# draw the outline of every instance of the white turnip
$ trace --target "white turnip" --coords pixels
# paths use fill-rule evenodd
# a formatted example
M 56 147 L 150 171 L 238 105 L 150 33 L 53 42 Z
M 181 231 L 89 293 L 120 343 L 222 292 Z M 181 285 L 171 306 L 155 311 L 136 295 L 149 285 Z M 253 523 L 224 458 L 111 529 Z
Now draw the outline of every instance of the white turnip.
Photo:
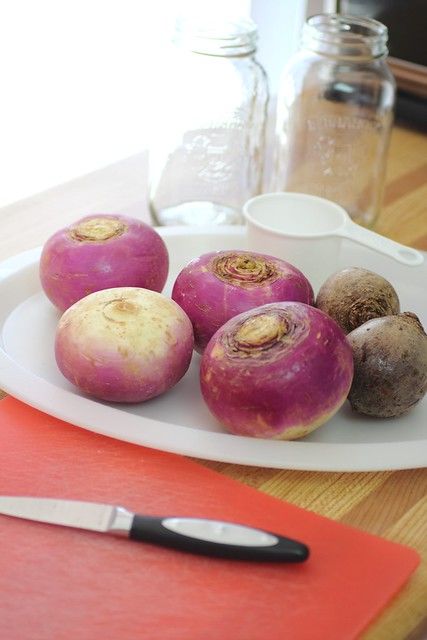
M 178 382 L 188 369 L 193 351 L 193 334 L 190 320 L 177 304 L 159 293 L 140 288 L 125 287 L 105 290 L 92 293 L 71 306 L 62 316 L 57 327 L 55 343 L 55 354 L 58 367 L 66 378 L 84 392 L 102 400 L 118 402 L 141 402 L 164 393 Z

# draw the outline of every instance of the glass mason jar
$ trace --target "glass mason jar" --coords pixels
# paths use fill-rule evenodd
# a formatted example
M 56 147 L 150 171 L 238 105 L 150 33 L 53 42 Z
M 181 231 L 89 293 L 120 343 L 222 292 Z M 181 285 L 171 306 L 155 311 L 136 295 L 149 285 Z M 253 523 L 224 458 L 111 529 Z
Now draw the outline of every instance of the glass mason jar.
M 149 166 L 149 205 L 154 223 L 160 225 L 238 224 L 242 222 L 241 207 L 246 200 L 261 191 L 268 92 L 266 74 L 255 58 L 257 29 L 253 22 L 247 19 L 224 24 L 178 21 L 174 39 L 174 53 L 168 61 L 167 78 L 160 95 L 156 132 L 150 149 Z
M 381 206 L 389 140 L 393 117 L 395 94 L 395 81 L 386 63 L 388 31 L 384 25 L 375 20 L 335 14 L 313 15 L 303 27 L 302 47 L 285 68 L 278 97 L 272 190 L 303 192 L 327 198 L 343 206 L 354 221 L 368 227 L 374 224 Z

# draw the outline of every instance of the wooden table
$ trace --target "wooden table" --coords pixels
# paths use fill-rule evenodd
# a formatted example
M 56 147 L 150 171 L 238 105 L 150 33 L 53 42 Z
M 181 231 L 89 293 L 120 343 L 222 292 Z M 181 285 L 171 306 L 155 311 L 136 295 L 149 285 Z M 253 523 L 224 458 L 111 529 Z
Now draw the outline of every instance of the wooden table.
M 416 548 L 423 558 L 421 566 L 400 593 L 364 634 L 364 640 L 415 640 L 427 637 L 427 469 L 365 473 L 336 473 L 277 470 L 199 461 L 206 465 L 278 498 L 289 501 L 320 514 Z M 98 212 L 122 212 L 149 220 L 142 186 L 146 183 L 147 157 L 144 153 L 0 210 L 0 260 L 27 249 L 43 244 L 50 234 L 84 214 Z M 396 126 L 393 132 L 388 167 L 384 204 L 376 229 L 380 233 L 417 248 L 427 250 L 427 136 L 415 131 Z

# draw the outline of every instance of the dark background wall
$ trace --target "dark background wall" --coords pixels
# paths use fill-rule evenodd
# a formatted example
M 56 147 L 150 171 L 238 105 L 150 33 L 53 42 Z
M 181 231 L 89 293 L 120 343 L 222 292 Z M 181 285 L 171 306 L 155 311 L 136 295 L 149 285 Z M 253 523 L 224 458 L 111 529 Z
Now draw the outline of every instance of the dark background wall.
M 341 0 L 341 13 L 348 13 L 355 15 L 375 18 L 387 26 L 389 30 L 389 50 L 391 56 L 399 58 L 422 65 L 427 65 L 427 0 Z
M 418 128 L 427 129 L 427 101 L 426 97 L 427 75 L 427 0 L 340 0 L 337 10 L 341 13 L 374 18 L 387 26 L 389 31 L 389 54 L 394 58 L 419 65 L 418 73 L 422 76 L 422 81 L 419 86 L 409 90 L 401 85 L 398 78 L 397 87 L 396 119 Z

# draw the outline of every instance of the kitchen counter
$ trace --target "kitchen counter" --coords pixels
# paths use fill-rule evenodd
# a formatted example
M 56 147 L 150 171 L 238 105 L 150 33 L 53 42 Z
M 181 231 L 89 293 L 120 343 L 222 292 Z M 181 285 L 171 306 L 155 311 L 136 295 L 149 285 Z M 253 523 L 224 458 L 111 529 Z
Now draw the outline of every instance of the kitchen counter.
M 286 500 L 325 516 L 415 548 L 422 555 L 422 563 L 405 587 L 364 634 L 363 640 L 414 640 L 427 637 L 427 469 L 358 473 L 335 473 L 295 471 L 248 467 L 223 463 L 199 461 L 207 466 L 280 499 Z M 87 213 L 102 212 L 119 212 L 149 220 L 144 191 L 147 169 L 147 155 L 143 153 L 1 209 L 0 260 L 44 243 L 53 232 Z M 383 207 L 375 231 L 421 250 L 427 250 L 427 136 L 419 132 L 395 125 L 391 142 Z

